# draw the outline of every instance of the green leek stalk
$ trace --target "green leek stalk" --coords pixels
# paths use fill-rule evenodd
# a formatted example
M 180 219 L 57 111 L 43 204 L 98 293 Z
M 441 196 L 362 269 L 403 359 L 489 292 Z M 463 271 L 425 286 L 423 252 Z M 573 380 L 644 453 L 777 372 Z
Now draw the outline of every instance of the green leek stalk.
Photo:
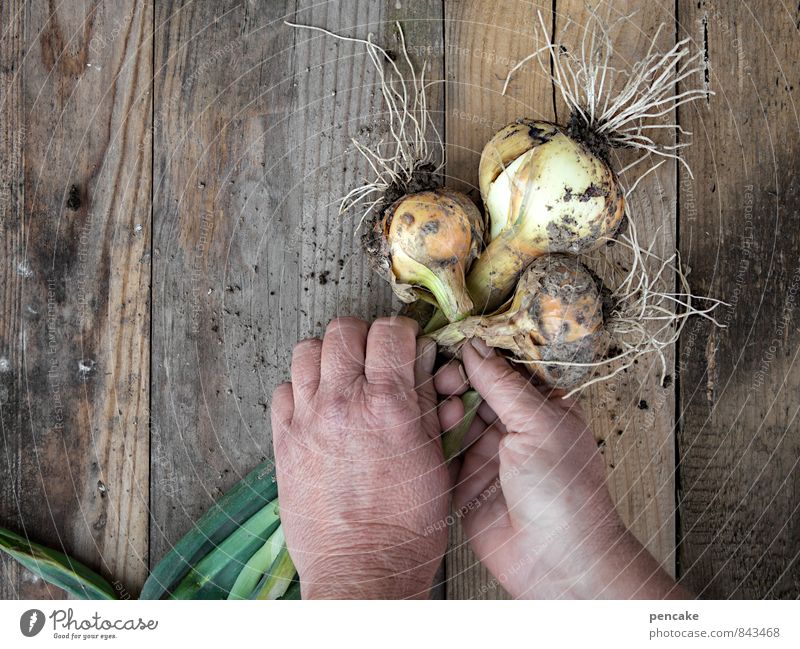
M 276 530 L 279 524 L 278 504 L 276 500 L 261 509 L 237 529 L 218 546 L 191 568 L 172 594 L 172 599 L 222 599 L 226 598 L 243 568 L 256 552 Z
M 175 545 L 173 549 L 160 560 L 147 579 L 140 594 L 140 599 L 160 599 L 175 587 L 185 576 L 191 567 L 195 565 L 215 547 L 219 545 L 248 519 L 277 497 L 277 484 L 272 460 L 265 460 L 231 488 L 228 492 L 209 509 Z
M 253 595 L 253 599 L 264 600 L 273 600 L 278 599 L 284 596 L 292 584 L 297 572 L 289 554 L 285 542 L 282 547 L 269 570 L 257 587 Z
M 29 570 L 47 582 L 62 589 L 77 599 L 90 600 L 117 600 L 115 589 L 102 577 L 84 565 L 62 553 L 30 541 L 11 531 L 0 527 L 0 551 L 7 554 Z
M 469 390 L 462 395 L 461 398 L 464 408 L 464 415 L 460 421 L 453 427 L 442 434 L 442 442 L 443 454 L 446 462 L 449 462 L 461 453 L 464 439 L 477 413 L 478 408 L 483 400 L 479 393 L 474 390 Z
M 236 600 L 249 599 L 259 582 L 271 567 L 285 545 L 285 538 L 283 529 L 280 525 L 266 542 L 251 558 L 244 567 L 235 582 L 229 594 L 227 599 Z

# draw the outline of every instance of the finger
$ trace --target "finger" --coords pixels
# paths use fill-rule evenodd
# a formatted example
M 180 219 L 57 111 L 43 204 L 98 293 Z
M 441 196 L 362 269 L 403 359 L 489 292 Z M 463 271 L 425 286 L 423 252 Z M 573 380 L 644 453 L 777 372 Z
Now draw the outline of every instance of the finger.
M 303 403 L 313 398 L 319 388 L 320 380 L 320 363 L 322 343 L 319 339 L 307 339 L 301 341 L 295 346 L 292 354 L 291 371 L 293 394 L 295 403 Z
M 461 472 L 454 491 L 454 505 L 459 508 L 468 509 L 469 504 L 477 498 L 499 479 L 500 463 L 498 453 L 499 445 L 502 435 L 496 427 L 490 425 L 483 433 L 477 441 L 463 453 Z
M 441 430 L 446 431 L 452 428 L 460 422 L 464 415 L 464 408 L 462 400 L 456 396 L 451 396 L 440 404 L 438 410 L 438 414 Z
M 507 431 L 505 426 L 494 411 L 491 408 L 488 403 L 484 400 L 480 405 L 478 409 L 478 413 L 482 420 L 486 422 L 489 425 L 496 425 L 504 435 Z
M 458 477 L 460 473 L 462 464 L 461 458 L 462 457 L 458 456 L 453 457 L 447 465 L 449 479 L 450 489 L 453 490 L 458 483 Z
M 552 387 L 546 384 L 537 384 L 535 386 L 540 393 L 546 398 L 555 401 L 559 400 L 567 394 L 566 390 L 559 388 Z
M 415 379 L 415 384 L 423 420 L 426 424 L 426 431 L 431 435 L 438 437 L 440 430 L 437 412 L 437 398 L 432 373 L 436 358 L 437 347 L 433 340 L 424 337 L 417 340 L 416 362 L 414 367 Z
M 469 383 L 467 379 L 466 373 L 461 362 L 457 360 L 451 360 L 440 368 L 437 372 L 434 378 L 435 387 L 437 392 L 442 395 L 461 395 L 469 389 Z
M 561 388 L 552 387 L 537 380 L 535 376 L 532 377 L 531 384 L 547 399 L 548 403 L 567 413 L 571 413 L 583 419 L 583 412 L 576 397 L 565 397 L 568 391 Z
M 328 325 L 323 339 L 321 357 L 321 378 L 326 385 L 330 385 L 334 388 L 344 388 L 351 385 L 356 379 L 364 374 L 365 349 L 368 324 L 359 318 L 343 317 L 332 320 Z
M 556 401 L 563 411 L 571 415 L 574 415 L 582 421 L 586 421 L 586 416 L 580 403 L 575 397 L 571 397 L 567 399 L 562 398 L 560 399 L 556 399 Z
M 276 387 L 272 394 L 271 405 L 271 417 L 273 444 L 275 448 L 282 447 L 284 439 L 290 427 L 294 410 L 294 406 L 293 389 L 292 384 L 287 382 L 281 384 Z
M 527 432 L 534 428 L 538 419 L 549 418 L 552 412 L 543 396 L 533 387 L 502 358 L 480 341 L 473 339 L 469 345 L 465 345 L 462 352 L 465 369 L 471 384 L 481 395 L 510 431 Z
M 585 416 L 577 396 L 565 398 L 563 397 L 551 398 L 550 402 L 562 409 L 565 412 L 576 416 L 585 421 Z
M 466 449 L 475 444 L 480 439 L 487 428 L 489 427 L 483 419 L 478 414 L 471 424 L 469 429 L 465 435 L 462 445 L 462 449 Z M 498 421 L 494 426 L 501 434 L 505 434 L 501 429 L 502 424 Z
M 416 352 L 416 337 L 420 327 L 414 320 L 398 316 L 389 318 L 381 318 L 375 321 L 370 328 L 367 336 L 365 370 L 367 380 L 370 384 L 408 390 L 412 390 L 415 384 L 414 371 Z
M 462 441 L 462 452 L 453 457 L 448 466 L 449 471 L 451 488 L 454 488 L 458 483 L 458 479 L 462 466 L 462 459 L 464 451 L 474 444 L 478 440 L 482 437 L 487 428 L 486 423 L 477 415 L 472 422 Z

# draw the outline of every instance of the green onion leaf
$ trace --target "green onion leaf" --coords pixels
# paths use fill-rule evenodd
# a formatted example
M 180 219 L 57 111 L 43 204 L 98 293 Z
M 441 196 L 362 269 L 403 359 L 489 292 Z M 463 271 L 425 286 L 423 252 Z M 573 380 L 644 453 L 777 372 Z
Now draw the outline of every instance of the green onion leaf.
M 262 547 L 254 554 L 241 571 L 230 591 L 228 599 L 248 599 L 264 575 L 269 570 L 285 544 L 285 538 L 283 529 L 280 525 Z
M 256 467 L 221 498 L 209 510 L 156 566 L 143 586 L 139 599 L 160 599 L 172 589 L 184 578 L 188 571 L 214 548 L 219 545 L 247 520 L 266 505 L 277 497 L 277 487 L 274 470 L 274 463 L 270 460 L 265 460 Z
M 483 400 L 479 393 L 474 390 L 468 390 L 461 397 L 465 413 L 461 420 L 454 426 L 442 435 L 442 445 L 444 458 L 448 462 L 459 454 L 462 450 L 463 441 L 466 434 L 475 418 L 478 408 Z
M 269 570 L 264 576 L 251 596 L 252 599 L 265 600 L 274 600 L 282 598 L 287 592 L 292 584 L 296 574 L 296 569 L 289 555 L 288 550 L 284 544 L 275 560 Z
M 0 526 L 0 549 L 29 570 L 49 583 L 59 587 L 78 599 L 91 600 L 113 600 L 117 598 L 114 588 L 102 577 L 84 565 L 62 553 L 30 541 L 19 535 Z

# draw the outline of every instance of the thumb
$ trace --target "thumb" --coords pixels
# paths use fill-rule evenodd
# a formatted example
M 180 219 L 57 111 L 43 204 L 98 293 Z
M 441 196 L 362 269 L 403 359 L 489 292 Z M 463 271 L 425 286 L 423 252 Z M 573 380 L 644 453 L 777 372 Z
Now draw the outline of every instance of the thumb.
M 463 363 L 470 383 L 481 395 L 510 432 L 532 432 L 543 414 L 550 414 L 550 407 L 543 395 L 505 360 L 480 340 L 476 338 L 462 348 Z

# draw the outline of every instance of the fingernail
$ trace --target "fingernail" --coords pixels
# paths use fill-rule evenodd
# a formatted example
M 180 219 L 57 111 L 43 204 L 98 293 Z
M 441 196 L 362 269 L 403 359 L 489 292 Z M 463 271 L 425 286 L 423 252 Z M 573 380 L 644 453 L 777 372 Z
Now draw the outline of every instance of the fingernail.
M 432 373 L 435 364 L 437 349 L 436 343 L 429 338 L 422 337 L 418 341 L 418 354 L 421 370 L 428 374 Z
M 466 374 L 465 370 L 462 364 L 457 362 L 457 366 L 460 376 L 463 381 L 463 382 L 468 383 L 468 378 Z
M 478 338 L 473 338 L 471 341 L 471 345 L 482 357 L 487 359 L 495 355 L 494 349 L 486 345 L 484 341 Z

